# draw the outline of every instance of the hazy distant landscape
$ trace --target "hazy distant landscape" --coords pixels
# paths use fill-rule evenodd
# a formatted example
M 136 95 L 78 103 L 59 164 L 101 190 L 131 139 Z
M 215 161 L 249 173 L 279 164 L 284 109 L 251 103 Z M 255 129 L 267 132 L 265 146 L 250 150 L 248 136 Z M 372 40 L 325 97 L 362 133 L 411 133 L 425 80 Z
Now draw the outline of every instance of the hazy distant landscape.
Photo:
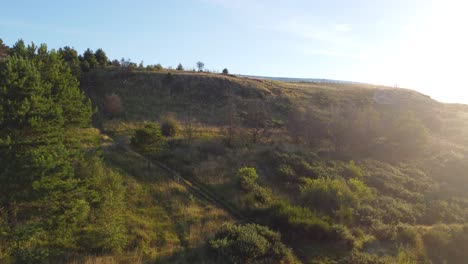
M 321 83 L 350 84 L 364 84 L 366 83 L 352 82 L 354 81 L 336 80 L 330 79 L 310 78 L 300 78 L 282 77 L 278 77 L 258 76 L 240 75 L 236 75 L 236 76 L 255 79 L 273 80 L 277 81 L 288 82 L 302 82 L 317 83 Z

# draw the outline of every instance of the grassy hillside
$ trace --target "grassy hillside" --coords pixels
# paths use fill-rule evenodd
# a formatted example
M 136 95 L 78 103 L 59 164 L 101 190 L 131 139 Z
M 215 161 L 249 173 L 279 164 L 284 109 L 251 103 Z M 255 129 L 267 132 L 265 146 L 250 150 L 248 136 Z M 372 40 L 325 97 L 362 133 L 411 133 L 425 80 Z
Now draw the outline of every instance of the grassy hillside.
M 414 91 L 361 84 L 286 83 L 277 81 L 252 79 L 220 74 L 166 70 L 160 65 L 139 66 L 126 60 L 110 62 L 103 51 L 86 51 L 81 57 L 71 47 L 48 51 L 46 46 L 25 45 L 20 39 L 0 63 L 0 263 L 350 263 L 464 263 L 468 256 L 468 197 L 466 193 L 468 164 L 468 108 L 464 105 L 443 104 Z
M 462 263 L 466 253 L 467 232 L 468 200 L 465 189 L 468 179 L 466 174 L 468 109 L 465 105 L 443 104 L 415 91 L 368 85 L 349 84 L 286 83 L 205 73 L 175 72 L 124 71 L 113 68 L 95 69 L 84 76 L 81 85 L 100 111 L 94 122 L 106 133 L 126 146 L 135 130 L 151 122 L 161 123 L 168 117 L 178 123 L 178 134 L 168 137 L 168 146 L 155 160 L 177 171 L 189 180 L 199 184 L 246 216 L 247 221 L 262 224 L 281 232 L 285 242 L 303 262 L 308 263 L 442 263 Z M 150 252 L 178 251 L 179 245 L 195 247 L 208 238 L 217 225 L 228 220 L 219 209 L 205 209 L 202 202 L 188 203 L 184 190 L 171 183 L 160 184 L 159 176 L 149 181 L 140 177 L 147 174 L 127 154 L 113 150 L 108 152 L 109 164 L 128 175 L 129 197 L 128 202 L 134 224 L 129 229 L 145 238 L 136 239 L 152 245 L 163 232 L 168 248 L 147 246 Z M 168 223 L 168 219 L 185 218 L 180 206 L 190 208 L 190 225 L 183 230 Z M 121 112 L 105 111 L 109 95 L 119 96 L 121 103 Z M 151 198 L 183 201 L 174 209 L 166 209 Z M 245 180 L 239 170 L 245 167 L 255 168 L 259 179 Z M 211 218 L 213 213 L 219 217 L 203 226 L 200 219 Z M 187 236 L 187 232 L 196 234 L 181 239 L 181 232 Z M 133 187 L 146 195 L 132 193 Z

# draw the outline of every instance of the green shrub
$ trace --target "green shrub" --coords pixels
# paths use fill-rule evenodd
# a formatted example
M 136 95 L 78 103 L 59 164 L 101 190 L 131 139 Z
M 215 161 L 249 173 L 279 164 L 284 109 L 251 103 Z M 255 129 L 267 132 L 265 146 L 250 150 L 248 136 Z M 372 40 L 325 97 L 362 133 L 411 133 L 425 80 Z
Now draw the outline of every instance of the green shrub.
M 256 201 L 262 204 L 267 204 L 273 200 L 272 196 L 273 196 L 272 192 L 270 189 L 262 187 L 258 185 L 256 185 L 252 191 L 254 195 Z
M 302 198 L 307 206 L 319 209 L 329 214 L 333 213 L 338 210 L 342 206 L 351 207 L 357 202 L 357 198 L 350 189 L 344 180 L 340 179 L 322 178 L 315 179 L 304 179 L 305 185 L 301 188 Z
M 282 200 L 273 204 L 269 209 L 269 221 L 271 225 L 294 237 L 298 236 L 305 240 L 312 239 L 312 240 L 319 239 L 325 239 L 332 236 L 332 227 L 325 221 L 306 208 L 297 206 L 292 206 L 287 200 Z
M 162 135 L 161 130 L 157 125 L 153 124 L 148 124 L 141 128 L 136 130 L 134 135 L 131 139 L 131 146 L 137 151 L 144 155 L 157 155 L 163 150 L 166 145 L 166 141 Z
M 282 164 L 278 167 L 278 171 L 280 174 L 282 176 L 289 180 L 294 179 L 296 176 L 296 174 L 294 170 L 291 165 L 286 164 Z
M 81 233 L 80 244 L 83 248 L 96 252 L 102 252 L 119 251 L 125 247 L 127 240 L 126 235 L 127 231 L 125 227 L 125 189 L 122 178 L 118 173 L 106 167 L 100 159 L 95 158 L 79 161 L 76 171 L 78 176 L 84 179 L 89 187 L 88 198 L 91 205 L 90 216 L 87 224 Z
M 351 264 L 349 263 L 356 264 L 387 264 L 394 263 L 390 258 L 381 256 L 368 254 L 355 251 L 354 250 L 351 255 L 342 259 L 337 263 L 342 264 Z
M 306 205 L 315 208 L 319 209 L 329 214 L 336 212 L 339 210 L 343 211 L 344 208 L 355 208 L 359 207 L 361 202 L 369 200 L 373 198 L 373 194 L 370 188 L 366 186 L 363 182 L 356 178 L 353 178 L 348 181 L 341 179 L 322 178 L 310 179 L 303 179 L 304 184 L 301 189 L 302 197 Z
M 415 227 L 407 225 L 401 225 L 397 226 L 397 240 L 405 245 L 411 246 L 413 247 L 417 245 L 420 239 L 420 236 L 418 232 Z
M 161 124 L 161 133 L 166 137 L 173 137 L 177 135 L 177 134 L 180 130 L 180 126 L 176 119 L 171 117 L 167 117 L 165 118 L 164 118 Z
M 279 233 L 272 231 L 266 227 L 254 224 L 240 225 L 235 225 L 229 224 L 223 226 L 216 234 L 214 238 L 208 242 L 208 246 L 214 259 L 223 263 L 298 263 L 291 250 L 284 245 L 281 241 L 281 237 Z
M 355 162 L 351 160 L 347 165 L 344 172 L 345 177 L 350 178 L 358 178 L 362 177 L 363 173 L 361 167 L 355 164 Z
M 392 241 L 396 239 L 397 237 L 397 233 L 396 226 L 392 225 L 388 225 L 378 221 L 376 221 L 372 224 L 371 228 L 372 232 L 378 240 L 387 241 Z
M 242 168 L 238 170 L 237 177 L 239 178 L 240 182 L 241 188 L 246 191 L 252 191 L 257 186 L 256 181 L 258 178 L 255 168 L 245 167 Z

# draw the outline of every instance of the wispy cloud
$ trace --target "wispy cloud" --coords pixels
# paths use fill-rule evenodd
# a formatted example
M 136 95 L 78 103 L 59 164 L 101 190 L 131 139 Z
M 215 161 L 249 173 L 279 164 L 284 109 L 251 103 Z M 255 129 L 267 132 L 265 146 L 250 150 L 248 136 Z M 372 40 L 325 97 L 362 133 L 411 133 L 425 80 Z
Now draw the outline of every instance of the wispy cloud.
M 313 55 L 333 57 L 339 57 L 358 58 L 362 55 L 362 50 L 364 46 L 358 39 L 357 33 L 353 31 L 351 26 L 343 21 L 326 21 L 323 19 L 318 19 L 308 14 L 303 13 L 294 5 L 294 9 L 290 9 L 291 5 L 284 2 L 269 0 L 239 0 L 235 1 L 225 0 L 199 0 L 201 1 L 233 10 L 241 16 L 243 22 L 248 24 L 249 27 L 255 27 L 258 31 L 270 32 L 279 38 L 288 39 L 294 42 L 297 47 L 296 51 L 306 55 Z M 280 10 L 288 10 L 284 12 L 280 12 Z

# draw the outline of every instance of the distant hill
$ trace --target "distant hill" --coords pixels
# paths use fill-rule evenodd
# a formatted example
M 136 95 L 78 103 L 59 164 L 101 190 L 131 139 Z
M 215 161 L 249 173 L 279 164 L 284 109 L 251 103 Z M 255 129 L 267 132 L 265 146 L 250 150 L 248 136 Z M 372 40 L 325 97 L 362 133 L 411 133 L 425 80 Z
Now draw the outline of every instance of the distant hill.
M 236 76 L 255 79 L 273 80 L 277 81 L 286 82 L 303 82 L 308 83 L 306 82 L 315 83 L 333 83 L 352 84 L 367 84 L 367 83 L 348 81 L 331 79 L 317 78 L 302 78 L 282 77 L 273 77 L 265 76 L 245 75 L 236 75 Z

